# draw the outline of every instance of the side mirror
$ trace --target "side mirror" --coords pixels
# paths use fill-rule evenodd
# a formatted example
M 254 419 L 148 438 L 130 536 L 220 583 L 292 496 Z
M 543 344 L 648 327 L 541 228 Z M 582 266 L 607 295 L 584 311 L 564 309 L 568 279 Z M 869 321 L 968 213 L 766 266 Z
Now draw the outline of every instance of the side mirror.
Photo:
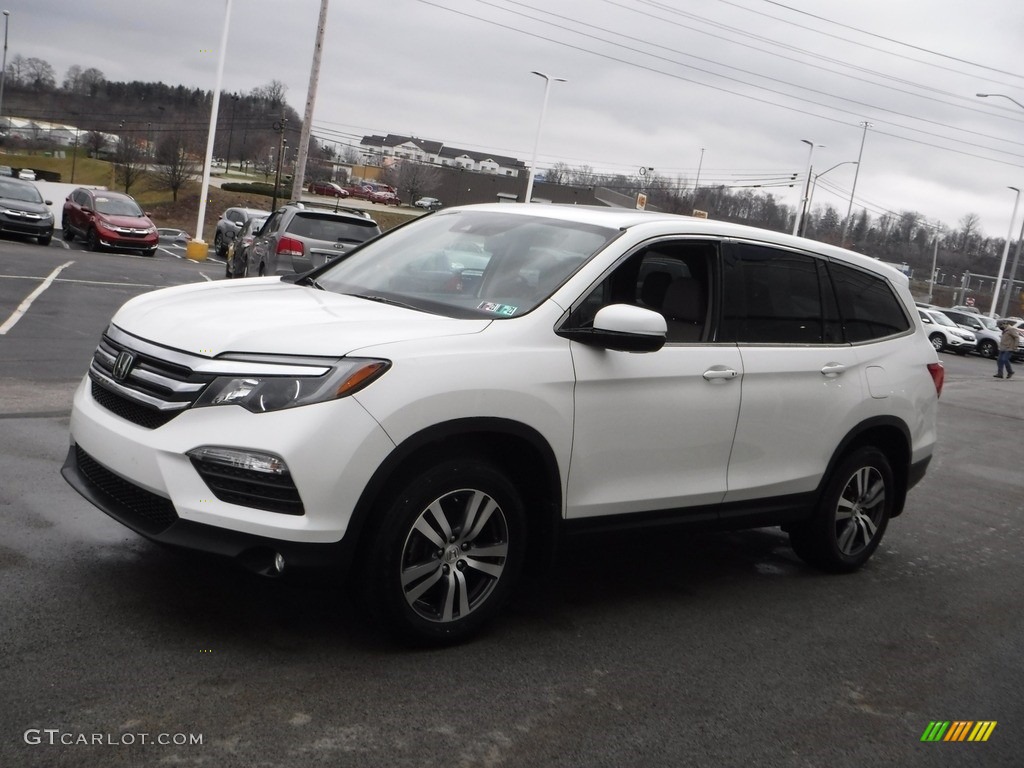
M 637 352 L 653 352 L 661 349 L 666 340 L 667 325 L 663 315 L 648 309 L 624 304 L 614 304 L 601 308 L 595 316 L 593 328 L 562 329 L 557 332 L 559 336 L 588 345 L 616 351 Z

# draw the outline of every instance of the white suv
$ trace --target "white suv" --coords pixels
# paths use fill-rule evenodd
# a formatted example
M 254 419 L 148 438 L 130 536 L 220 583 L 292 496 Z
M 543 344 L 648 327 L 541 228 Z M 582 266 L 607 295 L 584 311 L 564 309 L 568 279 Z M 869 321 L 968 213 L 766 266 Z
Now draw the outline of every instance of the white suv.
M 938 309 L 917 307 L 917 310 L 924 325 L 929 339 L 936 351 L 951 351 L 964 356 L 969 352 L 977 350 L 977 338 L 973 332 L 960 326 Z
M 402 636 L 431 643 L 460 640 L 496 614 L 525 565 L 550 562 L 559 536 L 583 530 L 684 523 L 723 528 L 783 526 L 801 558 L 828 571 L 852 571 L 866 562 L 931 460 L 943 370 L 914 309 L 906 276 L 873 259 L 810 241 L 726 223 L 638 211 L 530 204 L 470 206 L 443 210 L 374 239 L 338 261 L 304 275 L 175 287 L 132 299 L 113 317 L 74 400 L 66 478 L 85 497 L 126 526 L 156 541 L 237 557 L 255 570 L 273 575 L 293 566 L 343 565 L 379 617 Z

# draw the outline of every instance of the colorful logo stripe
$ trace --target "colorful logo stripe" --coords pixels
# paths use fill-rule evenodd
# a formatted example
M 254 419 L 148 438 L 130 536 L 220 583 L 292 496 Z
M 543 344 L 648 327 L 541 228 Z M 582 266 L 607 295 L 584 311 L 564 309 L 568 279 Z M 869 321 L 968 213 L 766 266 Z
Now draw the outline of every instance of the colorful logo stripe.
M 924 731 L 920 740 L 924 742 L 936 742 L 940 741 L 953 742 L 961 742 L 965 741 L 980 742 L 988 740 L 997 724 L 997 721 L 931 721 Z

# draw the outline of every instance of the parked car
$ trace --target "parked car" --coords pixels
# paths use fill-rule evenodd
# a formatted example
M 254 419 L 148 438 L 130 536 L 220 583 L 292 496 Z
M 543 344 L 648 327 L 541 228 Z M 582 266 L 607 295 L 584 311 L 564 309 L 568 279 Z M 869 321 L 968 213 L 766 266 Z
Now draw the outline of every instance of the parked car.
M 247 219 L 254 216 L 269 216 L 270 212 L 266 210 L 241 207 L 230 207 L 225 210 L 216 224 L 214 239 L 214 249 L 216 254 L 222 257 L 226 256 L 229 243 L 238 233 Z
M 400 206 L 402 201 L 396 193 L 384 190 L 370 192 L 368 199 L 371 202 L 384 205 L 391 205 Z
M 54 216 L 47 206 L 52 206 L 52 201 L 44 200 L 35 184 L 23 180 L 0 176 L 0 231 L 36 237 L 38 243 L 45 246 L 50 244 L 54 229 Z
M 81 187 L 72 191 L 64 203 L 62 218 L 63 239 L 69 243 L 76 237 L 82 237 L 90 251 L 97 251 L 103 248 L 114 250 L 132 250 L 147 256 L 154 256 L 159 240 L 157 229 L 148 216 L 131 196 L 125 194 Z
M 19 170 L 18 175 L 18 179 L 22 180 L 31 181 L 35 181 L 37 177 L 35 171 L 31 169 L 26 169 L 24 168 Z
M 993 319 L 979 313 L 967 311 L 974 308 L 952 308 L 939 310 L 946 316 L 962 328 L 971 331 L 975 336 L 977 341 L 975 351 L 983 357 L 994 359 L 997 355 L 1001 332 Z
M 190 242 L 192 238 L 190 234 L 183 230 L 175 228 L 157 228 L 157 232 L 160 243 L 164 245 L 172 245 L 184 247 Z
M 325 181 L 315 181 L 310 183 L 308 189 L 310 193 L 341 198 L 347 198 L 350 194 L 339 185 L 333 182 Z
M 438 198 L 432 197 L 422 197 L 415 201 L 413 205 L 416 207 L 428 209 L 437 209 L 442 206 L 442 202 Z
M 400 201 L 397 189 L 389 185 L 378 182 L 363 182 L 345 188 L 351 197 L 373 201 L 376 195 L 379 199 L 375 202 L 381 202 L 388 203 L 396 199 L 400 205 Z
M 936 351 L 950 351 L 963 355 L 976 350 L 977 340 L 973 332 L 964 329 L 959 326 L 942 312 L 936 309 L 928 309 L 917 307 L 920 317 L 926 328 L 929 339 Z
M 248 253 L 256 234 L 270 216 L 267 215 L 249 217 L 243 225 L 241 230 L 230 242 L 226 257 L 226 278 L 236 278 L 244 276 L 248 257 Z
M 496 616 L 524 570 L 554 561 L 561 537 L 587 531 L 685 523 L 723 528 L 782 526 L 800 558 L 829 572 L 852 572 L 868 561 L 928 466 L 936 443 L 936 415 L 945 372 L 915 310 L 907 277 L 871 258 L 820 243 L 719 221 L 649 212 L 572 206 L 495 204 L 446 209 L 391 230 L 340 259 L 302 276 L 179 286 L 135 297 L 115 314 L 74 397 L 65 479 L 101 510 L 150 539 L 237 558 L 258 572 L 286 575 L 295 566 L 355 566 L 351 586 L 395 633 L 419 643 L 461 641 Z M 449 253 L 478 253 L 483 279 L 466 282 Z M 665 265 L 674 276 L 662 291 L 655 285 Z M 869 578 L 862 589 L 884 586 Z
M 244 275 L 255 276 L 307 272 L 339 257 L 358 245 L 379 235 L 381 231 L 377 223 L 365 212 L 354 209 L 339 210 L 318 208 L 306 203 L 292 202 L 278 209 L 267 221 L 254 238 L 248 250 Z

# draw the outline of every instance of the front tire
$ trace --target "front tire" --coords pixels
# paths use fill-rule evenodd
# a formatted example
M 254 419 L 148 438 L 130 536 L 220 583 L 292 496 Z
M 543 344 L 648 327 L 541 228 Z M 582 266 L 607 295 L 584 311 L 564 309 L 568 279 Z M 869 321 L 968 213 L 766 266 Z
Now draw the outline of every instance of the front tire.
M 90 229 L 86 237 L 86 245 L 88 250 L 95 252 L 100 250 L 100 244 L 98 234 L 95 229 Z
M 380 522 L 370 534 L 361 576 L 370 611 L 379 617 L 397 637 L 410 643 L 435 645 L 454 643 L 470 637 L 496 616 L 517 581 L 525 557 L 526 537 L 525 509 L 518 490 L 504 474 L 487 463 L 467 458 L 442 462 L 413 475 L 381 511 Z
M 985 339 L 980 344 L 978 348 L 979 354 L 984 357 L 990 359 L 994 359 L 998 353 L 998 348 L 996 343 L 990 339 Z
M 826 571 L 837 573 L 853 572 L 867 562 L 879 545 L 891 516 L 895 495 L 895 486 L 891 467 L 885 454 L 873 447 L 866 446 L 857 449 L 841 461 L 830 477 L 812 519 L 789 528 L 791 545 L 799 557 L 809 564 Z
M 48 234 L 37 238 L 37 243 L 42 246 L 49 246 L 52 240 L 52 232 Z

